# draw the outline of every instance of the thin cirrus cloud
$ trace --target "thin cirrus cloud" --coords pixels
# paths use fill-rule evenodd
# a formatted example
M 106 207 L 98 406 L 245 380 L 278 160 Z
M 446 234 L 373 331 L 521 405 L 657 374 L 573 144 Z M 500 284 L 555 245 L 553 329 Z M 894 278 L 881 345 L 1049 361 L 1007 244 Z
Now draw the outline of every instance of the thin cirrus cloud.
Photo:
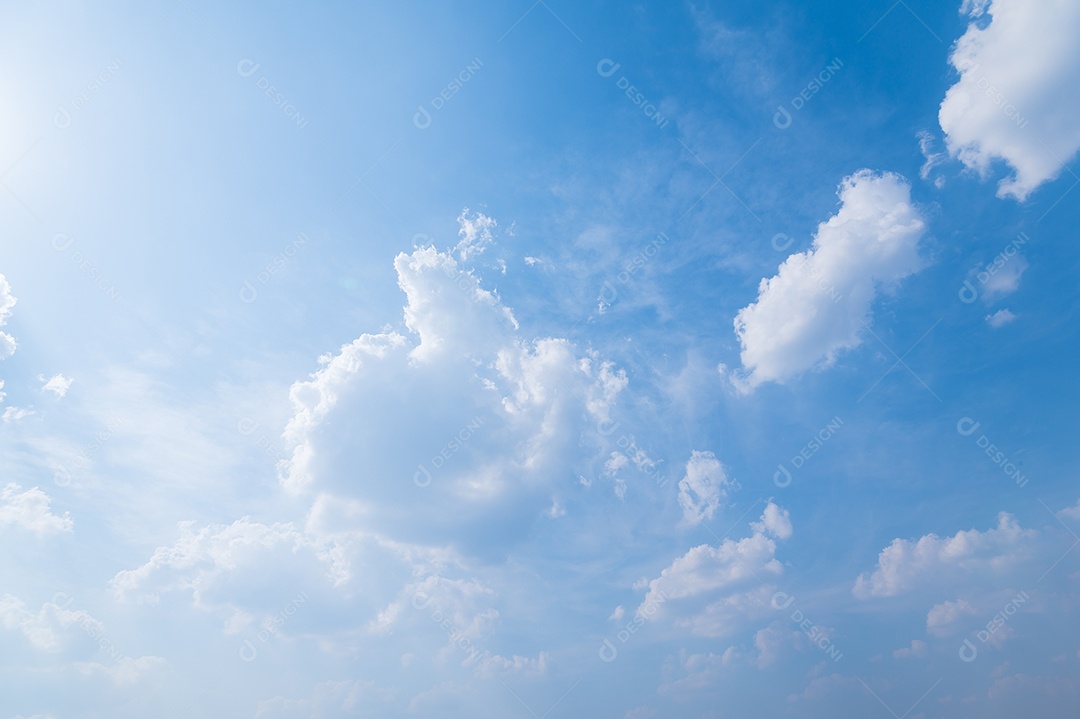
M 819 225 L 811 249 L 790 255 L 780 266 L 775 276 L 761 280 L 756 301 L 739 311 L 733 323 L 740 343 L 744 374 L 735 378 L 736 386 L 746 393 L 765 382 L 784 382 L 809 370 L 831 366 L 842 352 L 859 346 L 876 296 L 922 268 L 924 262 L 919 254 L 919 242 L 926 230 L 925 220 L 911 201 L 909 185 L 900 175 L 862 170 L 844 179 L 839 188 L 840 208 L 829 220 Z
M 973 20 L 954 47 L 949 60 L 961 77 L 946 93 L 938 114 L 949 153 L 985 178 L 989 174 L 993 160 L 1004 160 L 1013 172 L 999 183 L 997 195 L 1024 201 L 1037 187 L 1057 177 L 1080 148 L 1080 93 L 1076 93 L 1076 79 L 1080 71 L 1080 4 L 1066 0 L 997 0 L 965 4 L 963 9 Z

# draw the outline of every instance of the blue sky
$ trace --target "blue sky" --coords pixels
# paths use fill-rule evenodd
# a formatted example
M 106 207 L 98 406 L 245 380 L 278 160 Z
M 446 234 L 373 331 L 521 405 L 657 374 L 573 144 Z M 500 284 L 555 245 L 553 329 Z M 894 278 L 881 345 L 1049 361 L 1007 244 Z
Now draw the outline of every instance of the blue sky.
M 42 3 L 5 9 L 0 27 L 0 381 L 0 718 L 259 716 L 263 717 L 877 717 L 1065 716 L 1080 698 L 1080 488 L 1077 484 L 1077 276 L 1080 8 L 1057 0 L 826 3 L 602 2 L 219 4 L 180 0 L 173 3 Z

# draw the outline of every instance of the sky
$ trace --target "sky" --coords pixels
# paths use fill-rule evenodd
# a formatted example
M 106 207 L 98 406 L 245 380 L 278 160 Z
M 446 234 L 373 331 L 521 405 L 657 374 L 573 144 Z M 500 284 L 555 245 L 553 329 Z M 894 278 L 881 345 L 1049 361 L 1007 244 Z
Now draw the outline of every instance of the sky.
M 1080 184 L 1080 4 L 1066 0 L 824 0 L 815 3 L 568 0 L 216 3 L 200 0 L 88 3 L 47 0 L 0 9 L 0 719 L 257 717 L 812 718 L 850 716 L 912 719 L 1073 715 L 1080 698 L 1080 454 L 1077 450 Z

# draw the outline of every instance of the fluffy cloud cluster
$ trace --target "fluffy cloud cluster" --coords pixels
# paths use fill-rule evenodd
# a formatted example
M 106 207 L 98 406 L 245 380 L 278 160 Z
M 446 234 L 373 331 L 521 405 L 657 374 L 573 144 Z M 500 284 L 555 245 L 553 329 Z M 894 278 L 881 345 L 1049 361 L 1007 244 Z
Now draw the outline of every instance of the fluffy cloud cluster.
M 939 110 L 939 120 L 950 154 L 985 177 L 995 159 L 1007 162 L 1014 174 L 999 183 L 998 195 L 1023 200 L 1044 182 L 1054 179 L 1080 148 L 1080 93 L 1076 93 L 1076 79 L 1080 72 L 1080 4 L 1066 0 L 994 0 L 990 3 L 966 3 L 964 8 L 974 19 L 953 49 L 950 60 L 961 76 L 947 92 Z M 982 16 L 989 13 L 989 24 Z
M 9 483 L 0 490 L 0 525 L 13 525 L 40 535 L 67 533 L 73 530 L 74 522 L 66 512 L 62 517 L 51 512 L 51 498 L 37 486 L 21 492 L 21 485 Z
M 818 227 L 811 249 L 791 255 L 781 264 L 776 275 L 760 282 L 757 301 L 739 311 L 733 323 L 742 347 L 741 360 L 747 374 L 738 384 L 746 392 L 766 381 L 782 382 L 811 368 L 831 365 L 842 351 L 858 346 L 862 340 L 864 324 L 870 319 L 872 303 L 879 292 L 890 288 L 922 267 L 918 244 L 927 227 L 919 211 L 911 203 L 909 184 L 898 175 L 863 170 L 843 180 L 839 189 L 841 207 L 835 215 Z
M 433 545 L 455 541 L 473 549 L 491 546 L 493 540 L 518 536 L 536 517 L 559 505 L 559 495 L 579 488 L 574 471 L 599 456 L 601 435 L 596 428 L 607 425 L 615 400 L 627 383 L 626 375 L 591 352 L 579 353 L 569 341 L 559 338 L 521 339 L 513 313 L 450 255 L 428 247 L 395 258 L 399 285 L 407 297 L 404 315 L 408 336 L 394 331 L 364 335 L 321 360 L 323 367 L 292 387 L 293 416 L 283 434 L 289 457 L 278 465 L 281 482 L 290 491 L 357 502 L 386 511 L 378 532 L 397 541 Z
M 896 539 L 880 553 L 875 571 L 858 576 L 853 588 L 854 595 L 861 599 L 895 596 L 914 589 L 926 582 L 942 583 L 947 578 L 980 573 L 999 572 L 1017 565 L 1030 555 L 1037 531 L 1022 529 L 1012 514 L 1000 513 L 996 527 L 983 532 L 975 529 L 960 531 L 952 537 L 939 537 L 931 533 L 916 540 Z
M 725 539 L 717 546 L 699 545 L 677 558 L 654 579 L 648 582 L 646 595 L 636 610 L 637 617 L 653 621 L 667 621 L 695 635 L 715 637 L 730 634 L 742 626 L 746 619 L 767 612 L 769 599 L 777 588 L 769 582 L 783 573 L 783 567 L 776 558 L 776 541 L 790 538 L 792 531 L 789 513 L 770 501 L 759 520 L 752 524 L 752 535 L 739 540 Z

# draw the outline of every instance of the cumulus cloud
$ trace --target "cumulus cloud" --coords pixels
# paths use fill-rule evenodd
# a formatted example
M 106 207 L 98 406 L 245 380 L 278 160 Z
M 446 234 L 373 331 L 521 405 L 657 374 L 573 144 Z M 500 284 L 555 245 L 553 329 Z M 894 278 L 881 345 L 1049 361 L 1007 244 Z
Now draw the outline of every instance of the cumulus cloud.
M 17 302 L 16 298 L 12 295 L 10 286 L 4 275 L 0 274 L 0 326 L 5 325 L 7 320 L 12 314 L 12 309 Z M 4 332 L 0 332 L 0 361 L 9 357 L 17 350 L 17 344 L 14 338 L 9 334 Z
M 1012 322 L 1016 319 L 1016 315 L 1007 308 L 1004 308 L 992 314 L 988 314 L 985 318 L 986 321 L 991 327 L 996 329 Z
M 978 611 L 968 599 L 958 599 L 954 601 L 946 601 L 935 605 L 928 611 L 926 623 L 928 633 L 937 636 L 946 636 L 955 632 L 955 627 L 965 618 L 977 615 Z
M 898 659 L 911 658 L 919 658 L 925 656 L 927 647 L 927 642 L 916 639 L 911 642 L 910 646 L 897 649 L 893 653 L 893 657 Z
M 615 445 L 611 412 L 628 381 L 624 373 L 598 355 L 559 337 L 524 338 L 510 309 L 449 253 L 426 247 L 396 257 L 394 264 L 404 299 L 402 327 L 364 335 L 319 358 L 313 372 L 290 387 L 291 412 L 283 433 L 284 459 L 278 463 L 278 479 L 292 502 L 308 511 L 303 522 L 264 522 L 249 518 L 207 526 L 183 522 L 176 540 L 153 551 L 145 563 L 118 572 L 111 581 L 114 594 L 122 600 L 153 604 L 172 594 L 190 597 L 196 608 L 221 615 L 227 633 L 250 637 L 276 613 L 301 588 L 306 606 L 289 622 L 288 633 L 318 634 L 322 647 L 344 652 L 403 633 L 431 638 L 431 652 L 412 651 L 418 656 L 458 664 L 477 676 L 543 674 L 551 661 L 544 652 L 509 651 L 493 637 L 501 621 L 496 585 L 507 555 L 541 523 L 573 521 L 574 498 L 590 491 L 578 478 L 595 475 Z M 652 459 L 626 441 L 618 455 L 625 471 L 653 467 Z M 329 617 L 328 626 L 310 627 L 317 617 Z
M 696 525 L 711 518 L 715 512 L 727 498 L 731 492 L 738 489 L 738 484 L 728 476 L 725 468 L 712 452 L 693 451 L 687 463 L 685 476 L 679 483 L 679 503 L 683 510 L 683 522 L 687 525 Z
M 782 574 L 783 568 L 775 556 L 777 539 L 791 537 L 791 527 L 787 512 L 769 502 L 759 521 L 753 524 L 751 536 L 738 540 L 726 539 L 716 547 L 706 544 L 695 547 L 676 559 L 654 579 L 647 582 L 647 591 L 635 614 L 640 618 L 653 621 L 669 621 L 697 636 L 724 636 L 734 631 L 748 618 L 768 611 L 768 600 L 776 590 L 768 581 Z
M 493 551 L 493 536 L 518 537 L 537 516 L 548 515 L 560 493 L 581 485 L 575 478 L 602 453 L 600 427 L 607 426 L 615 400 L 628 383 L 625 374 L 593 352 L 581 352 L 565 338 L 522 339 L 513 312 L 448 254 L 430 247 L 399 255 L 394 263 L 405 298 L 404 316 L 407 333 L 366 334 L 320 360 L 323 367 L 291 387 L 293 414 L 283 434 L 288 456 L 279 465 L 279 479 L 289 492 L 330 495 L 340 501 L 355 500 L 386 511 L 378 534 L 401 542 L 426 544 L 455 543 L 483 552 Z M 628 451 L 623 461 L 638 463 L 646 460 Z
M 899 175 L 863 170 L 843 180 L 839 189 L 841 206 L 835 215 L 818 227 L 811 249 L 791 255 L 781 264 L 776 275 L 760 282 L 757 301 L 739 311 L 733 323 L 742 347 L 741 358 L 746 376 L 737 385 L 746 392 L 767 381 L 781 382 L 808 370 L 832 365 L 840 353 L 862 343 L 863 325 L 870 320 L 872 303 L 880 291 L 890 289 L 923 266 L 918 250 L 926 225 L 919 211 L 911 203 L 909 184 Z
M 990 302 L 994 299 L 1013 293 L 1019 288 L 1022 276 L 1029 266 L 1027 260 L 1019 254 L 1015 254 L 1006 259 L 998 260 L 988 266 L 986 270 L 975 275 L 984 288 L 982 295 L 984 301 Z
M 909 591 L 925 582 L 979 572 L 998 572 L 1017 565 L 1029 554 L 1036 531 L 1022 529 L 1015 518 L 1007 513 L 1000 513 L 996 527 L 983 532 L 973 529 L 959 532 L 951 537 L 939 537 L 933 534 L 925 535 L 917 540 L 896 539 L 880 553 L 875 570 L 868 574 L 861 574 L 854 583 L 853 594 L 860 599 L 895 596 Z
M 58 373 L 47 379 L 42 375 L 38 375 L 38 380 L 43 382 L 42 391 L 49 391 L 55 394 L 59 398 L 63 398 L 72 384 L 73 380 L 64 376 L 63 374 Z
M 292 582 L 304 586 L 344 582 L 348 577 L 348 563 L 332 543 L 321 541 L 288 523 L 268 525 L 242 518 L 228 525 L 212 525 L 196 529 L 191 521 L 179 523 L 180 536 L 173 545 L 158 548 L 144 564 L 137 568 L 118 572 L 111 581 L 113 593 L 122 600 L 156 605 L 164 593 L 175 591 L 191 592 L 195 606 L 208 610 L 218 609 L 228 604 L 221 596 L 237 586 L 246 584 L 251 591 L 290 571 L 309 580 Z M 272 572 L 273 577 L 261 576 Z
M 63 644 L 62 635 L 76 625 L 89 633 L 100 635 L 103 631 L 102 623 L 83 610 L 72 610 L 52 602 L 47 602 L 37 611 L 29 610 L 24 601 L 10 594 L 4 594 L 0 599 L 0 626 L 8 630 L 20 631 L 35 648 L 45 651 L 54 652 L 59 650 Z
M 665 480 L 660 479 L 659 470 L 659 462 L 655 460 L 642 448 L 637 443 L 637 439 L 632 435 L 622 435 L 617 441 L 617 445 L 621 450 L 613 451 L 603 465 L 603 476 L 613 480 L 613 491 L 620 500 L 625 500 L 628 489 L 626 474 L 631 471 L 631 466 L 639 473 L 652 478 L 657 483 L 662 485 Z M 582 478 L 582 483 L 586 486 L 590 486 L 591 482 Z
M 759 533 L 769 535 L 784 540 L 789 539 L 793 532 L 789 511 L 782 508 L 770 501 L 766 506 L 759 522 L 752 523 L 752 527 Z
M 414 626 L 419 622 L 431 621 L 429 614 L 439 616 L 438 624 L 444 619 L 452 625 L 454 631 L 448 638 L 447 646 L 452 650 L 456 642 L 463 643 L 467 648 L 478 652 L 476 645 L 491 634 L 498 622 L 499 612 L 492 605 L 495 595 L 494 590 L 475 580 L 459 580 L 436 575 L 432 575 L 404 587 L 399 597 L 380 612 L 368 625 L 369 630 L 376 634 L 386 634 L 410 618 Z
M 1068 519 L 1075 520 L 1080 520 L 1080 499 L 1078 499 L 1075 505 L 1063 509 L 1057 512 L 1057 516 Z
M 1080 4 L 1066 0 L 994 0 L 990 2 L 965 2 L 964 8 L 976 19 L 988 12 L 991 21 L 974 20 L 952 50 L 950 61 L 961 77 L 947 92 L 939 110 L 939 120 L 950 154 L 984 177 L 989 174 L 993 160 L 1004 160 L 1014 173 L 1000 182 L 997 195 L 1024 201 L 1038 186 L 1057 177 L 1080 147 L 1080 95 L 1075 91 L 1076 78 L 1080 73 L 1080 48 L 1075 41 L 1080 34 Z
M 68 533 L 73 530 L 74 523 L 67 512 L 62 517 L 51 512 L 51 498 L 37 486 L 22 492 L 19 484 L 9 483 L 0 490 L 0 525 L 12 525 L 42 535 Z

